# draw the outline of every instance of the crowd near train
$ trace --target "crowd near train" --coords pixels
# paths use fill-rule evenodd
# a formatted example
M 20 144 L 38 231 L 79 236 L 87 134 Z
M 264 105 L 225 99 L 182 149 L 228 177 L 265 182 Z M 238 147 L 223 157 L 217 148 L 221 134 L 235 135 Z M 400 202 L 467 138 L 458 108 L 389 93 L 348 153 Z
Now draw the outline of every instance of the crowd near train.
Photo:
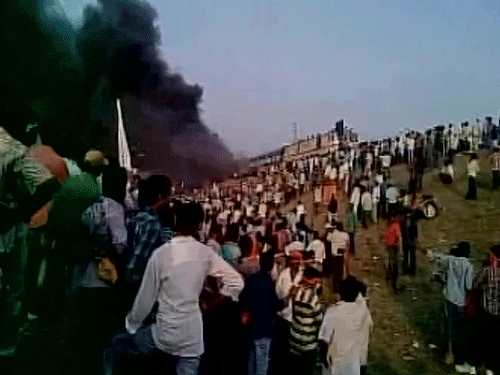
M 91 149 L 78 162 L 59 156 L 51 147 L 40 145 L 24 146 L 0 127 L 1 184 L 0 267 L 0 357 L 9 356 L 24 366 L 51 367 L 50 373 L 113 374 L 239 374 L 355 375 L 367 373 L 369 337 L 373 326 L 367 285 L 352 272 L 359 249 L 355 234 L 382 223 L 387 254 L 387 283 L 396 293 L 400 284 L 399 272 L 416 275 L 418 220 L 438 214 L 438 204 L 423 193 L 423 173 L 428 168 L 440 168 L 443 183 L 454 183 L 453 158 L 458 153 L 470 154 L 468 199 L 476 199 L 477 152 L 484 148 L 491 149 L 493 185 L 500 188 L 500 152 L 498 148 L 498 127 L 487 117 L 485 122 L 435 127 L 426 131 L 403 131 L 397 136 L 376 141 L 362 141 L 352 129 L 346 129 L 341 120 L 331 132 L 291 143 L 276 152 L 251 160 L 248 171 L 194 190 L 173 189 L 168 175 L 142 176 L 131 174 L 99 150 Z M 478 331 L 481 350 L 472 357 L 463 351 L 464 340 L 456 335 L 463 322 L 458 307 L 465 305 L 465 289 L 472 289 L 471 268 L 461 258 L 467 258 L 468 245 L 462 243 L 442 260 L 445 287 L 450 304 L 448 346 L 457 372 L 472 373 L 479 365 L 498 375 L 499 361 L 493 349 L 500 329 L 499 247 L 492 247 L 491 264 L 483 270 L 475 286 L 481 302 L 482 322 L 489 322 Z M 396 183 L 392 166 L 406 165 L 409 178 L 404 185 Z M 36 356 L 41 342 L 52 342 L 51 356 Z

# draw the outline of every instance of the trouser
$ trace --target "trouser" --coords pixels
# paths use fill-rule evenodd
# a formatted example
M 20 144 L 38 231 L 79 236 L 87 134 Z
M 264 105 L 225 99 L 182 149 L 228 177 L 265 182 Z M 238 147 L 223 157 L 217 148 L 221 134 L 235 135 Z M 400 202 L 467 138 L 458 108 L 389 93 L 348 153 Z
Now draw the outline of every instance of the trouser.
M 288 375 L 288 370 L 287 366 L 289 362 L 290 354 L 289 348 L 290 332 L 290 323 L 284 319 L 280 317 L 276 321 L 276 326 L 275 335 L 271 343 L 271 359 L 270 364 L 271 374 L 276 375 Z
M 469 176 L 469 182 L 468 191 L 466 197 L 466 199 L 470 200 L 474 200 L 477 199 L 477 192 L 476 181 L 475 177 Z
M 367 228 L 371 221 L 371 218 L 372 212 L 367 210 L 363 210 L 361 211 L 362 215 L 362 224 L 365 229 Z
M 353 256 L 355 253 L 355 232 L 350 232 L 348 233 L 349 237 L 349 251 Z
M 408 164 L 413 164 L 414 158 L 414 151 L 413 149 L 409 149 L 408 152 Z
M 403 272 L 406 274 L 416 275 L 416 245 L 414 244 L 406 244 L 403 248 Z
M 482 310 L 478 316 L 480 329 L 480 338 L 479 342 L 480 348 L 479 352 L 481 355 L 481 362 L 483 362 L 486 368 L 494 372 L 495 375 L 500 374 L 500 357 L 498 353 L 498 342 L 500 335 L 500 316 L 495 316 Z
M 416 186 L 417 192 L 418 192 L 422 191 L 423 187 L 423 173 L 417 173 L 416 176 Z
M 378 202 L 375 201 L 373 205 L 372 214 L 372 221 L 375 225 L 377 223 L 378 219 L 378 213 L 377 211 L 378 207 Z
M 451 347 L 455 360 L 455 364 L 463 364 L 467 361 L 466 357 L 467 353 L 467 345 L 465 332 L 466 332 L 465 328 L 466 321 L 463 312 L 463 307 L 457 305 L 449 301 L 446 301 L 446 308 L 448 340 L 448 347 L 451 343 Z
M 388 246 L 387 251 L 388 249 L 389 259 L 387 271 L 387 278 L 391 283 L 392 288 L 395 290 L 397 285 L 397 281 L 399 273 L 398 266 L 398 246 Z
M 500 186 L 500 170 L 492 170 L 492 188 L 493 190 L 497 190 Z
M 249 364 L 248 371 L 248 375 L 267 375 L 268 371 L 270 358 L 271 338 L 266 337 L 255 340 L 251 342 Z
M 303 352 L 301 354 L 291 353 L 290 360 L 290 370 L 288 373 L 291 375 L 319 375 L 318 354 L 316 350 L 311 351 Z
M 217 306 L 210 312 L 205 313 L 203 317 L 204 327 L 204 336 L 205 350 L 200 367 L 203 374 L 208 375 L 214 374 L 223 375 L 237 374 L 246 372 L 248 368 L 248 345 L 249 339 L 247 327 L 241 326 L 239 320 L 239 310 L 237 302 L 228 302 Z M 221 357 L 220 352 L 226 353 Z
M 18 336 L 19 328 L 22 321 L 22 302 L 24 298 L 25 288 L 25 267 L 28 254 L 28 248 L 26 240 L 27 228 L 23 223 L 12 228 L 4 233 L 0 234 L 0 307 L 2 310 L 0 312 L 0 347 L 7 347 L 16 343 Z
M 79 288 L 70 303 L 75 308 L 69 310 L 70 314 L 68 327 L 67 338 L 68 339 L 67 346 L 76 361 L 76 367 L 79 374 L 98 374 L 102 359 L 102 353 L 111 337 L 123 327 L 123 320 L 118 319 L 116 294 L 114 289 L 103 287 L 97 287 L 95 288 Z
M 112 375 L 115 371 L 119 362 L 121 355 L 125 354 L 144 355 L 152 356 L 157 355 L 164 355 L 173 371 L 168 373 L 173 373 L 176 375 L 197 375 L 200 360 L 199 356 L 188 357 L 170 356 L 156 347 L 153 339 L 151 326 L 145 326 L 137 331 L 135 334 L 125 333 L 119 334 L 113 337 L 105 351 L 103 357 L 103 365 L 104 375 Z

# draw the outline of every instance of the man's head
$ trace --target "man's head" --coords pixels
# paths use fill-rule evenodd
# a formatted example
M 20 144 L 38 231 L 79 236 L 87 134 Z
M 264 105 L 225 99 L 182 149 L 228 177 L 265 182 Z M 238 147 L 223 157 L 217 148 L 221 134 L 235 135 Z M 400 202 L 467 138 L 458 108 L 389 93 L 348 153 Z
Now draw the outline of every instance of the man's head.
M 317 268 L 313 266 L 308 266 L 304 271 L 303 277 L 304 283 L 308 284 L 309 285 L 316 285 L 321 283 L 322 281 L 322 275 L 321 271 Z
M 104 156 L 102 152 L 98 150 L 93 149 L 88 151 L 85 155 L 83 164 L 82 169 L 86 172 L 95 176 L 99 176 L 103 172 L 104 168 L 108 165 L 108 160 Z
M 457 246 L 457 251 L 456 253 L 458 257 L 463 257 L 467 258 L 470 256 L 471 250 L 469 242 L 463 241 L 461 242 L 459 242 Z
M 356 278 L 352 276 L 348 276 L 346 279 L 341 282 L 340 287 L 340 296 L 343 301 L 348 302 L 354 302 L 361 291 L 360 288 L 360 282 Z
M 168 201 L 170 197 L 171 189 L 171 182 L 170 178 L 164 175 L 154 175 L 144 180 L 140 181 L 139 186 L 139 201 L 140 205 L 149 207 L 153 208 L 157 210 L 164 205 L 168 205 Z
M 500 244 L 495 244 L 497 245 L 493 245 L 490 249 L 489 264 L 490 267 L 495 268 L 499 268 L 500 266 Z
M 336 223 L 335 221 L 334 227 L 335 225 L 335 230 L 338 231 L 342 232 L 344 231 L 344 227 L 342 223 L 338 221 Z
M 292 250 L 291 252 L 290 250 L 289 260 L 289 264 L 292 269 L 298 269 L 302 263 L 302 252 L 297 250 Z
M 274 256 L 272 252 L 268 251 L 268 252 L 261 254 L 259 260 L 261 270 L 265 272 L 269 272 L 273 269 L 274 263 Z
M 188 203 L 181 203 L 176 207 L 175 226 L 176 231 L 178 234 L 187 236 L 188 235 L 194 236 L 197 232 L 202 222 L 203 218 L 203 210 L 200 204 L 193 202 Z

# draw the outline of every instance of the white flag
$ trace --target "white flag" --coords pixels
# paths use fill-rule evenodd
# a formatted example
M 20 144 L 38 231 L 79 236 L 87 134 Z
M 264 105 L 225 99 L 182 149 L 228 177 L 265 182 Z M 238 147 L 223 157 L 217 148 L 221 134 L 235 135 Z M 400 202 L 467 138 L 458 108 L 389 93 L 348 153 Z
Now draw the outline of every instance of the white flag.
M 126 134 L 123 123 L 121 108 L 120 99 L 117 99 L 116 102 L 117 102 L 118 124 L 118 150 L 119 162 L 120 166 L 124 168 L 128 171 L 132 171 L 131 158 L 127 140 Z

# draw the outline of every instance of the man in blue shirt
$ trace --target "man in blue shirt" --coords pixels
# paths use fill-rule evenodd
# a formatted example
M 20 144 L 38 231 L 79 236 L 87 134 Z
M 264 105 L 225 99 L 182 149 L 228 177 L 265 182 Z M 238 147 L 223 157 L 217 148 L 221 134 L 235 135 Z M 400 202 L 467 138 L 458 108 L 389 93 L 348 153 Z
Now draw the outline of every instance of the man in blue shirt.
M 268 371 L 271 345 L 271 338 L 273 335 L 276 322 L 277 312 L 280 308 L 280 300 L 278 299 L 270 273 L 274 263 L 274 256 L 272 252 L 262 253 L 260 260 L 260 271 L 249 276 L 246 287 L 242 296 L 242 302 L 244 309 L 242 320 L 244 324 L 250 324 L 251 346 L 249 364 L 249 375 L 266 375 Z
M 168 228 L 164 228 L 159 215 L 169 204 L 171 188 L 171 181 L 167 176 L 159 175 L 154 175 L 140 182 L 139 189 L 139 210 L 129 212 L 126 218 L 127 236 L 128 234 L 127 246 L 124 252 L 122 259 L 125 288 L 128 297 L 124 307 L 128 311 L 131 307 L 140 285 L 148 261 L 153 251 L 165 243 L 169 242 L 173 236 L 173 232 Z

